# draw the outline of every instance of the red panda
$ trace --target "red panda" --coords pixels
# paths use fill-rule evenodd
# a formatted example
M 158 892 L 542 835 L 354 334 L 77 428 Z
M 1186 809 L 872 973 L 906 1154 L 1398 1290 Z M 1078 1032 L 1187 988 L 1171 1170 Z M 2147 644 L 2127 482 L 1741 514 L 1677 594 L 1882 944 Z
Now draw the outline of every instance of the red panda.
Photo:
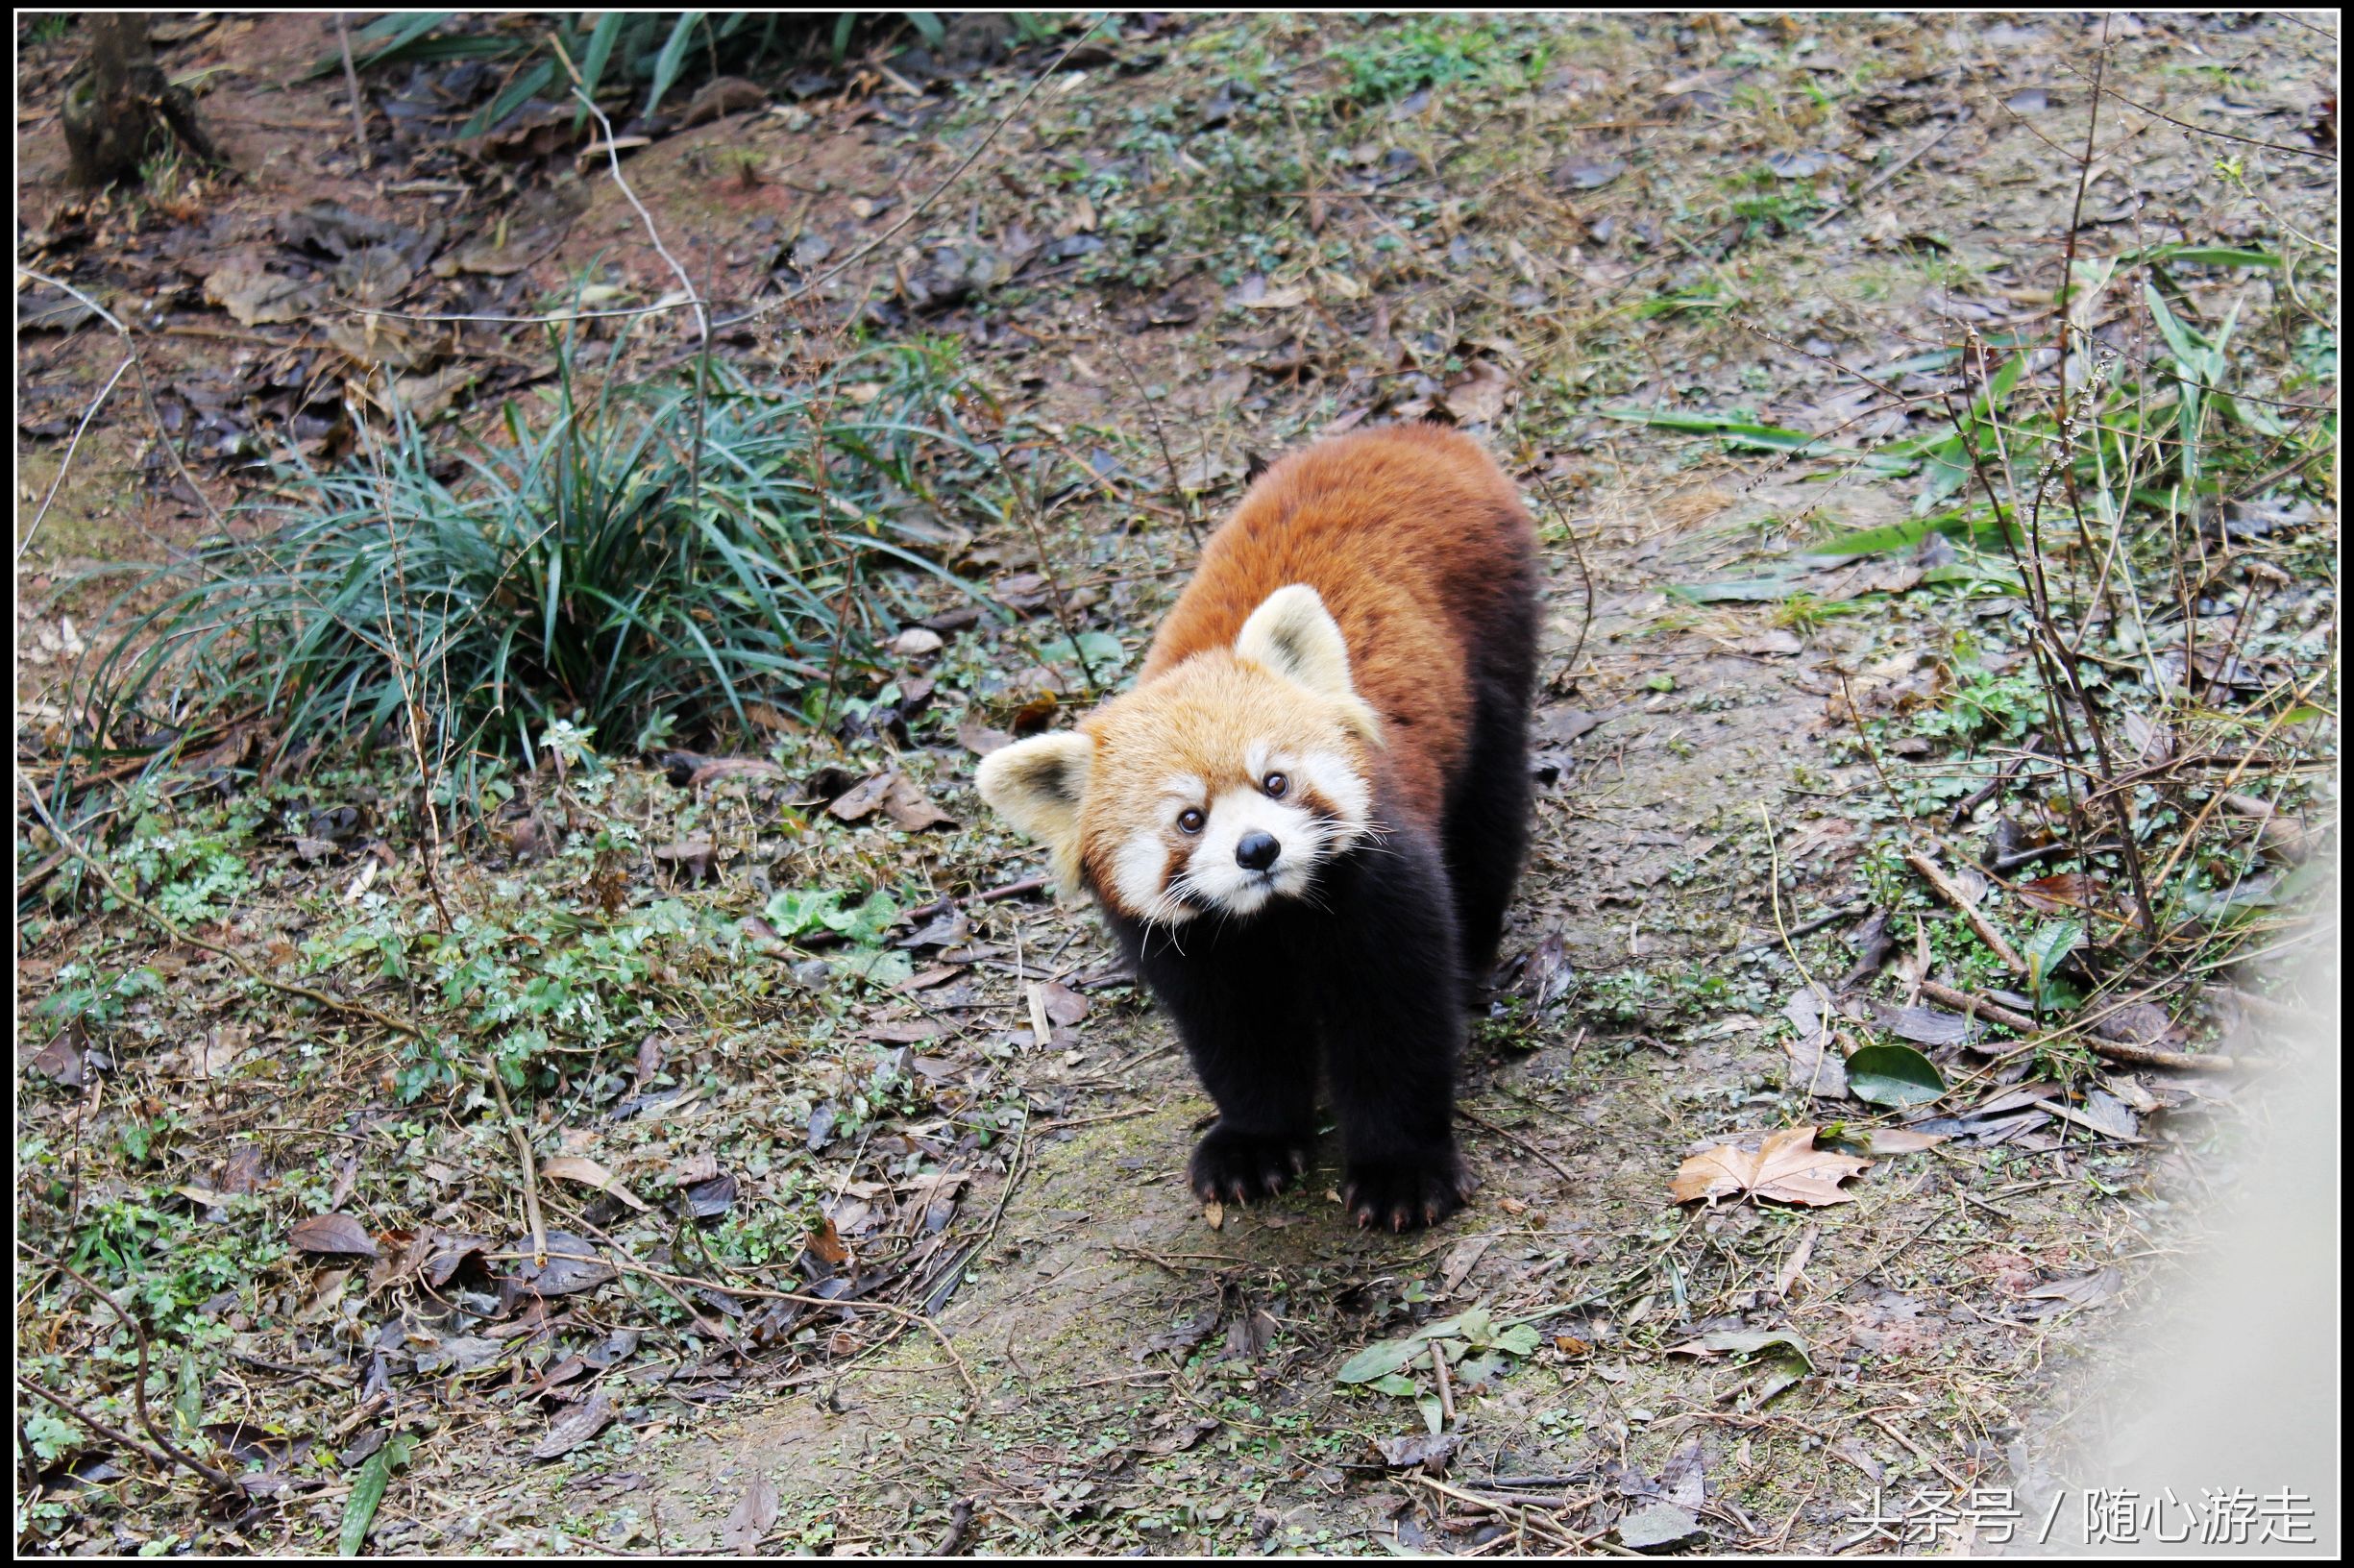
M 1526 736 L 1535 674 L 1538 579 L 1533 527 L 1512 486 L 1476 441 L 1437 426 L 1410 425 L 1326 439 L 1269 467 L 1204 547 L 1197 571 L 1157 635 L 1135 686 L 1066 731 L 1006 746 L 983 760 L 976 784 L 990 806 L 1047 847 L 1064 881 L 1091 893 L 1143 981 L 1171 1016 L 1219 1115 L 1191 1157 L 1190 1185 L 1205 1201 L 1270 1196 L 1302 1171 L 1312 1140 L 1319 1066 L 1341 1126 L 1345 1202 L 1358 1223 L 1400 1230 L 1443 1219 L 1462 1204 L 1467 1181 L 1453 1137 L 1453 1078 L 1472 986 L 1491 964 L 1525 845 L 1532 799 Z

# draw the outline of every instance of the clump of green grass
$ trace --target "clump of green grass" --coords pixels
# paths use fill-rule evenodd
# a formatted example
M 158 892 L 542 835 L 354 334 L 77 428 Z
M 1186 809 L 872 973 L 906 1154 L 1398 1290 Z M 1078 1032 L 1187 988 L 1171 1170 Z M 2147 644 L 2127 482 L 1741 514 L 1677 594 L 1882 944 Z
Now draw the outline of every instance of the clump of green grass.
M 257 713 L 269 715 L 283 742 L 389 743 L 437 758 L 531 757 L 547 726 L 560 722 L 617 741 L 664 730 L 712 740 L 748 732 L 756 700 L 816 720 L 907 591 L 910 568 L 946 575 L 922 553 L 923 527 L 989 461 L 966 423 L 986 402 L 947 347 L 917 343 L 856 353 L 800 386 L 761 386 L 716 366 L 705 383 L 581 391 L 568 356 L 540 405 L 505 404 L 499 441 L 442 436 L 402 417 L 361 466 L 295 474 L 255 511 L 270 525 L 254 539 L 224 538 L 142 578 L 133 595 L 173 590 L 99 654 L 89 686 L 96 742 L 128 748 Z
M 1365 39 L 1337 46 L 1331 53 L 1349 72 L 1343 95 L 1358 104 L 1374 107 L 1420 90 L 1484 80 L 1512 62 L 1513 50 L 1503 30 L 1491 21 L 1466 27 L 1456 19 L 1442 16 L 1408 18 L 1385 23 Z

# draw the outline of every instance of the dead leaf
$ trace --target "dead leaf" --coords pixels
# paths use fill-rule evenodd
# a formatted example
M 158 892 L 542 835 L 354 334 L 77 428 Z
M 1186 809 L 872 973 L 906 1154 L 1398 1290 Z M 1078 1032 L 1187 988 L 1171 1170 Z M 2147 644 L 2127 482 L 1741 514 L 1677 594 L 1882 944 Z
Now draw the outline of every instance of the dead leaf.
M 1442 1474 L 1447 1460 L 1459 1445 L 1460 1435 L 1452 1432 L 1435 1435 L 1420 1434 L 1373 1439 L 1373 1446 L 1386 1468 L 1402 1469 L 1419 1466 L 1432 1475 Z
M 84 1052 L 78 1029 L 69 1028 L 60 1031 L 33 1060 L 30 1066 L 61 1087 L 80 1088 L 87 1081 L 84 1068 Z
M 826 1218 L 820 1230 L 808 1234 L 805 1246 L 810 1255 L 832 1267 L 839 1267 L 849 1261 L 850 1251 L 842 1240 L 831 1218 Z
M 715 79 L 694 95 L 680 118 L 679 129 L 692 128 L 719 118 L 765 109 L 770 101 L 766 89 L 747 79 L 735 76 L 723 76 Z M 771 1510 L 772 1515 L 774 1506 L 772 1498 Z
M 1440 402 L 1442 406 L 1461 425 L 1490 424 L 1502 416 L 1511 380 L 1500 367 L 1486 360 L 1473 362 L 1465 377 L 1451 385 Z
M 2053 914 L 2068 910 L 2088 907 L 2098 887 L 2092 878 L 2078 872 L 2065 872 L 2040 877 L 2019 884 L 2017 890 L 2021 901 L 2039 913 Z
M 488 1253 L 496 1245 L 493 1237 L 478 1234 L 446 1232 L 434 1235 L 421 1265 L 420 1276 L 430 1286 L 439 1289 L 469 1261 Z
M 258 1190 L 268 1178 L 261 1155 L 253 1145 L 241 1143 L 233 1147 L 223 1164 L 214 1184 L 218 1190 L 227 1194 L 249 1194 Z
M 722 1217 L 733 1208 L 739 1193 L 739 1182 L 733 1174 L 722 1172 L 685 1186 L 680 1194 L 688 1216 L 699 1220 Z
M 674 841 L 655 846 L 650 852 L 653 859 L 693 883 L 706 880 L 713 874 L 716 845 L 708 837 Z
M 944 639 L 938 631 L 920 625 L 911 625 L 900 631 L 891 644 L 892 651 L 903 657 L 919 657 L 939 651 L 944 646 Z
M 1493 1237 L 1475 1237 L 1463 1240 L 1451 1249 L 1442 1263 L 1440 1273 L 1441 1294 L 1452 1294 L 1459 1287 L 1471 1270 L 1492 1243 Z
M 1289 309 L 1307 304 L 1312 292 L 1306 283 L 1294 283 L 1253 290 L 1247 285 L 1238 291 L 1234 302 L 1247 308 L 1261 310 Z
M 1782 1045 L 1790 1060 L 1786 1082 L 1791 1089 L 1801 1090 L 1815 1098 L 1837 1100 L 1849 1097 L 1850 1090 L 1842 1052 L 1836 1048 L 1834 1036 L 1824 1017 L 1821 999 L 1812 989 L 1801 989 L 1786 1002 L 1784 1012 L 1797 1033 Z
M 1085 995 L 1059 982 L 1047 982 L 1041 988 L 1043 1009 L 1052 1023 L 1072 1026 L 1084 1020 L 1091 1010 L 1091 1003 Z
M 740 1556 L 749 1555 L 773 1522 L 778 1510 L 778 1493 L 773 1482 L 764 1475 L 758 1475 L 746 1487 L 723 1529 L 723 1544 L 728 1552 Z
M 429 1344 L 415 1346 L 413 1353 L 417 1372 L 422 1373 L 461 1374 L 477 1370 L 498 1360 L 507 1352 L 508 1345 L 503 1340 L 478 1335 L 454 1335 L 436 1337 Z
M 234 259 L 211 273 L 204 282 L 207 301 L 220 306 L 241 324 L 249 327 L 292 322 L 315 315 L 326 294 L 321 284 L 267 272 L 258 259 Z
M 1751 1153 L 1729 1144 L 1713 1147 L 1684 1160 L 1671 1186 L 1677 1202 L 1739 1196 L 1815 1207 L 1852 1201 L 1852 1195 L 1841 1189 L 1840 1183 L 1870 1167 L 1870 1161 L 1814 1147 L 1815 1126 L 1787 1128 L 1768 1136 L 1758 1152 Z
M 362 1225 L 352 1216 L 337 1213 L 308 1217 L 295 1224 L 288 1233 L 288 1242 L 299 1251 L 322 1255 L 378 1257 L 380 1249 Z
M 2106 1267 L 2090 1274 L 2055 1280 L 2028 1290 L 2024 1294 L 2030 1299 L 2049 1301 L 2056 1304 L 2050 1311 L 2057 1311 L 2067 1306 L 2087 1307 L 2099 1305 L 2117 1294 L 2122 1284 L 2122 1273 L 2115 1267 Z
M 778 764 L 762 758 L 741 757 L 712 757 L 684 752 L 673 752 L 663 758 L 673 786 L 698 788 L 728 778 L 743 778 L 748 781 L 765 781 L 784 777 L 784 771 Z
M 1948 1140 L 1949 1135 L 1927 1133 L 1900 1128 L 1871 1128 L 1860 1130 L 1861 1136 L 1853 1140 L 1875 1158 L 1923 1151 Z
M 956 733 L 959 744 L 976 756 L 986 756 L 1006 745 L 1011 744 L 1012 737 L 1003 731 L 991 727 L 972 715 L 969 713 L 957 725 Z
M 885 797 L 898 778 L 896 772 L 885 772 L 869 777 L 833 800 L 827 808 L 828 814 L 845 822 L 860 822 L 883 804 Z
M 619 1182 L 611 1172 L 596 1161 L 578 1156 L 566 1155 L 549 1159 L 540 1168 L 542 1174 L 548 1177 L 577 1182 L 605 1191 L 638 1212 L 646 1212 L 649 1206 Z
M 1659 1502 L 1629 1515 L 1617 1524 L 1616 1532 L 1621 1545 L 1639 1551 L 1682 1540 L 1698 1532 L 1700 1522 L 1691 1512 L 1669 1502 Z
M 2122 725 L 2125 739 L 2141 765 L 2151 766 L 2164 763 L 2171 757 L 2174 747 L 2172 728 L 2161 720 L 2153 720 L 2135 710 L 2125 709 L 2122 716 Z
M 585 1400 L 563 1410 L 551 1424 L 547 1433 L 530 1452 L 534 1459 L 550 1459 L 562 1457 L 591 1441 L 614 1419 L 617 1413 L 610 1400 L 601 1389 L 593 1393 Z
M 1168 1434 L 1142 1445 L 1142 1452 L 1157 1455 L 1169 1455 L 1188 1451 L 1199 1443 L 1202 1438 L 1218 1429 L 1221 1423 L 1214 1419 L 1195 1418 L 1182 1421 Z
M 1970 1021 L 1961 1015 L 1924 1005 L 1899 1009 L 1876 1003 L 1873 1010 L 1880 1025 L 1900 1038 L 1914 1042 L 1940 1045 L 1958 1044 L 1968 1041 L 1971 1031 Z
M 913 833 L 938 826 L 956 827 L 956 821 L 925 796 L 922 790 L 902 774 L 895 774 L 882 799 L 882 808 L 896 827 Z
M 530 1238 L 527 1236 L 515 1237 L 500 1250 L 519 1256 L 511 1280 L 516 1286 L 542 1296 L 569 1294 L 590 1289 L 618 1277 L 618 1270 L 602 1259 L 595 1245 L 575 1234 L 553 1231 L 545 1233 L 547 1256 L 544 1265 L 531 1262 Z
M 1806 1266 L 1811 1260 L 1820 1233 L 1820 1227 L 1811 1223 L 1776 1271 L 1776 1294 L 1787 1301 L 1794 1286 L 1804 1274 Z

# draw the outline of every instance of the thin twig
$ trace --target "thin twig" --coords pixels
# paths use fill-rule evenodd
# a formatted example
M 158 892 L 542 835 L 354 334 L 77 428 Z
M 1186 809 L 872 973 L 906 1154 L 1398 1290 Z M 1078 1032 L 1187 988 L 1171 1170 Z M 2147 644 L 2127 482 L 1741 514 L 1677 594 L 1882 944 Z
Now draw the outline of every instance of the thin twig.
M 2092 84 L 2096 98 L 2105 95 L 2154 118 L 2188 132 L 2298 157 L 2307 157 L 2334 162 L 2339 160 L 2337 154 L 2315 147 L 2294 147 L 2188 122 L 2144 104 L 2106 85 L 2097 76 Z M 2059 59 L 2058 64 L 2081 78 L 2083 73 L 2065 59 Z
M 518 1153 L 523 1178 L 523 1192 L 534 1267 L 544 1266 L 548 1257 L 545 1228 L 540 1205 L 536 1165 L 526 1131 L 514 1114 L 500 1075 L 495 1056 L 486 1056 L 484 1069 Z
M 14 1380 L 20 1390 L 61 1408 L 91 1430 L 125 1450 L 141 1454 L 159 1470 L 168 1472 L 173 1464 L 170 1458 L 158 1452 L 89 1412 L 72 1401 L 18 1374 Z M 24 1447 L 25 1462 L 29 1465 L 37 1461 L 29 1441 Z
M 121 336 L 134 363 L 140 384 L 142 399 L 158 439 L 173 462 L 178 475 L 206 512 L 215 528 L 227 532 L 220 513 L 190 475 L 177 443 L 171 440 L 155 404 L 152 388 L 147 380 L 143 358 L 129 326 L 87 294 L 62 281 L 18 264 L 15 269 L 19 275 L 61 290 L 92 310 Z
M 1049 65 L 1037 76 L 981 139 L 938 184 L 898 220 L 831 268 L 787 292 L 737 315 L 707 324 L 707 333 L 748 325 L 812 295 L 888 243 L 947 193 L 965 175 L 1041 88 L 1111 15 L 1107 12 L 1099 16 Z M 405 321 L 534 326 L 560 325 L 568 322 L 648 315 L 687 307 L 690 302 L 679 301 L 636 307 L 534 315 L 510 315 L 491 313 L 405 313 L 347 305 L 345 310 Z
M 1907 850 L 1904 859 L 1928 881 L 1939 894 L 1962 915 L 1988 948 L 2015 973 L 2025 973 L 2028 967 L 1999 931 L 1982 915 L 1959 886 L 1933 861 L 1920 852 Z
M 372 166 L 373 160 L 366 135 L 362 93 L 352 52 L 346 13 L 337 12 L 335 21 L 343 67 L 349 92 L 355 143 L 363 172 Z
M 1144 409 L 1147 421 L 1162 455 L 1171 494 L 1184 508 L 1182 519 L 1196 549 L 1202 542 L 1202 519 L 1198 497 L 1184 485 L 1167 440 L 1157 404 L 1148 394 L 1139 375 L 1120 347 L 1117 331 L 1098 312 L 1095 318 L 1100 344 L 1118 364 Z
M 895 237 L 956 184 L 1036 93 L 1111 16 L 1109 12 L 1098 14 L 1052 63 L 1032 80 L 1006 112 L 943 181 L 895 223 L 831 269 L 787 294 L 754 307 L 744 314 L 719 323 L 720 328 L 733 328 L 760 319 L 790 303 L 813 293 Z
M 1047 581 L 1052 596 L 1057 622 L 1069 645 L 1091 701 L 1097 695 L 1100 687 L 1080 641 L 1080 629 L 1072 617 L 1067 598 L 1046 544 L 1037 503 L 1024 496 L 1018 475 L 1015 474 L 1009 461 L 1000 463 L 1012 498 L 1038 552 L 1041 569 Z
M 184 1452 L 162 1431 L 150 1412 L 146 1393 L 151 1353 L 150 1340 L 144 1326 L 106 1291 L 65 1262 L 20 1241 L 22 1247 L 45 1265 L 60 1271 L 102 1302 L 134 1332 L 137 1346 L 137 1366 L 134 1391 L 135 1408 L 141 1423 L 155 1442 L 175 1460 L 225 1490 L 235 1490 L 235 1481 L 226 1473 Z
M 699 340 L 707 351 L 712 330 L 702 297 L 695 287 L 687 272 L 668 249 L 651 215 L 622 174 L 617 139 L 609 119 L 586 90 L 581 77 L 558 36 L 550 39 L 558 61 L 571 79 L 575 95 L 601 127 L 614 183 L 640 217 L 654 249 L 674 274 L 686 296 L 686 303 L 693 312 Z
M 21 561 L 63 483 L 84 434 L 125 373 L 133 368 L 136 355 L 127 355 L 83 415 L 61 460 L 57 473 L 36 515 L 15 549 L 15 558 Z
M 1575 527 L 1555 492 L 1549 475 L 1539 468 L 1534 476 L 1548 504 L 1568 542 L 1582 580 L 1583 607 L 1575 642 L 1563 668 L 1565 685 L 1574 685 L 1595 612 L 1595 599 L 1593 577 Z
M 2075 1038 L 2092 1052 L 2108 1059 L 2137 1065 L 2195 1071 L 2235 1071 L 2242 1065 L 2230 1055 L 2195 1055 L 2110 1040 L 2087 1029 Z M 1920 983 L 1921 995 L 1934 1002 L 2009 1027 L 2025 1038 L 2042 1034 L 2033 1018 L 1986 999 L 1925 979 Z
M 1901 158 L 1869 182 L 1849 201 L 1819 215 L 1805 226 L 1802 233 L 1810 233 L 1838 217 L 1858 210 L 1863 203 L 1905 169 L 1949 137 L 1966 121 L 1958 117 L 1930 138 Z
M 550 1250 L 546 1257 L 559 1261 L 599 1263 L 641 1276 L 748 1298 L 779 1300 L 837 1311 L 873 1310 L 915 1322 L 927 1329 L 952 1362 L 977 1410 L 983 1398 L 967 1363 L 936 1322 L 924 1313 L 880 1300 L 829 1298 L 755 1286 L 732 1286 L 652 1268 L 625 1257 Z M 503 1252 L 484 1255 L 491 1261 L 522 1261 L 519 1254 Z

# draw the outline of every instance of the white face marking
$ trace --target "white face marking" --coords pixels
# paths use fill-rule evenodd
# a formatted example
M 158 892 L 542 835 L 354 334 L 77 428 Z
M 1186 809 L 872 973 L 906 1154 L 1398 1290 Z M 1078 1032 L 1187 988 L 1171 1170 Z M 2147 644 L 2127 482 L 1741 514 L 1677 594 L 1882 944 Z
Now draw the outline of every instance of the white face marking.
M 1259 740 L 1244 751 L 1247 784 L 1230 784 L 1212 798 L 1203 778 L 1172 774 L 1154 795 L 1154 819 L 1117 845 L 1111 858 L 1111 879 L 1120 904 L 1153 925 L 1176 926 L 1209 911 L 1240 917 L 1256 913 L 1274 899 L 1309 897 L 1321 866 L 1372 830 L 1370 785 L 1343 754 L 1331 750 L 1290 753 Z M 1255 870 L 1237 859 L 1241 842 L 1259 832 L 1273 838 L 1277 850 L 1272 862 Z M 1277 772 L 1286 776 L 1280 798 L 1266 794 L 1266 779 Z M 1188 832 L 1183 819 L 1189 811 L 1201 814 L 1194 831 Z
M 1299 759 L 1293 771 L 1300 783 L 1312 790 L 1336 813 L 1345 831 L 1336 847 L 1353 841 L 1370 825 L 1371 796 L 1369 784 L 1345 758 L 1335 752 L 1323 751 L 1309 754 Z
M 1162 880 L 1170 856 L 1165 833 L 1157 828 L 1145 828 L 1121 845 L 1113 859 L 1113 880 L 1121 904 L 1156 923 L 1176 923 L 1194 912 L 1167 897 Z
M 1198 913 L 1163 885 L 1171 855 L 1183 836 L 1175 822 L 1187 809 L 1198 809 L 1206 790 L 1205 782 L 1195 775 L 1171 775 L 1155 795 L 1156 822 L 1137 832 L 1119 846 L 1113 858 L 1112 878 L 1120 902 L 1151 923 L 1177 924 Z
M 1258 788 L 1244 786 L 1228 789 L 1214 801 L 1184 875 L 1191 894 L 1233 915 L 1252 915 L 1273 898 L 1300 896 L 1310 889 L 1314 871 L 1329 848 L 1330 829 L 1312 813 L 1287 798 L 1272 799 Z M 1263 870 L 1244 867 L 1237 858 L 1238 845 L 1252 833 L 1264 833 L 1276 840 L 1277 859 Z

